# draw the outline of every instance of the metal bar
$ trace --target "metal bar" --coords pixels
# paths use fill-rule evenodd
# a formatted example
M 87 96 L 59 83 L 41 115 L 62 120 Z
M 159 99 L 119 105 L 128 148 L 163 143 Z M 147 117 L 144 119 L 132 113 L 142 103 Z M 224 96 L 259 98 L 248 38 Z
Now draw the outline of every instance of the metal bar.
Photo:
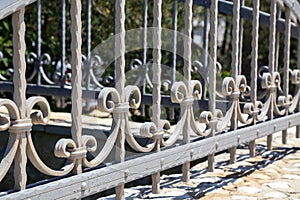
M 218 5 L 219 13 L 221 13 L 231 15 L 233 14 L 233 3 L 225 0 L 218 0 Z M 243 18 L 249 21 L 251 21 L 253 17 L 252 14 L 252 8 L 244 6 L 245 7 L 241 7 L 240 14 L 241 12 L 241 18 Z M 261 11 L 259 12 L 260 14 L 259 19 L 260 25 L 266 26 L 270 26 L 270 14 Z M 194 0 L 194 4 L 199 6 L 203 6 L 204 7 L 209 8 L 211 4 L 211 0 L 204 0 L 206 1 L 200 0 Z M 277 19 L 276 27 L 279 32 L 284 32 L 284 19 L 279 19 L 278 21 Z M 296 26 L 292 24 L 292 37 L 297 39 L 298 35 L 298 30 Z M 299 6 L 299 2 L 294 2 L 294 6 L 290 6 L 290 8 L 294 9 L 294 8 Z M 285 0 L 285 2 L 288 1 L 296 1 L 294 0 Z M 186 1 L 184 0 L 178 0 L 181 1 Z
M 239 39 L 240 29 L 239 25 L 240 19 L 240 0 L 234 0 L 233 13 L 233 17 L 232 22 L 233 26 L 232 35 L 232 62 L 231 64 L 232 76 L 236 83 L 238 75 L 239 55 Z M 238 125 L 237 114 L 237 109 L 235 108 L 232 113 L 231 120 L 230 128 L 234 130 L 237 129 Z M 236 146 L 235 146 L 230 149 L 230 163 L 235 163 L 236 161 Z
M 217 41 L 218 21 L 218 13 L 217 0 L 213 0 L 210 10 L 211 14 L 210 23 L 211 23 L 210 28 L 211 28 L 210 33 L 210 47 L 211 65 L 209 65 L 213 67 L 209 70 L 209 80 L 210 82 L 209 87 L 209 91 L 216 91 L 216 77 L 217 57 Z M 216 94 L 213 92 L 209 92 L 209 109 L 213 114 L 215 117 L 216 101 Z
M 76 176 L 68 177 L 21 191 L 3 196 L 4 198 L 17 199 L 21 197 L 24 199 L 44 199 L 55 194 L 62 194 L 65 199 L 76 198 L 83 198 L 119 185 L 136 180 L 154 173 L 160 171 L 172 168 L 180 165 L 185 162 L 199 159 L 211 154 L 223 151 L 233 146 L 266 136 L 275 132 L 281 131 L 288 128 L 300 125 L 300 113 L 299 113 L 279 118 L 269 121 L 233 131 L 213 137 L 183 145 L 163 150 L 154 154 L 144 154 L 144 156 L 132 159 L 125 162 L 87 172 Z M 82 192 L 81 187 L 82 182 L 88 183 L 88 189 Z M 126 178 L 122 175 L 126 169 L 128 176 Z M 161 165 L 161 159 L 164 159 L 164 165 Z M 193 149 L 193 154 L 190 153 Z
M 284 43 L 284 59 L 283 64 L 284 62 L 283 68 L 284 66 L 283 89 L 283 93 L 286 98 L 289 94 L 289 77 L 290 59 L 290 48 L 291 42 L 290 44 L 291 22 L 291 12 L 287 7 L 285 12 L 286 18 L 285 34 Z M 288 111 L 287 112 L 288 114 Z
M 233 17 L 232 22 L 233 26 L 232 35 L 232 60 L 231 64 L 232 76 L 236 81 L 238 74 L 238 69 L 239 61 L 238 63 L 239 55 L 239 44 L 240 24 L 240 0 L 234 0 L 233 13 Z
M 161 104 L 161 90 L 160 92 L 161 86 L 161 56 L 162 58 L 161 51 L 162 42 L 161 39 L 161 33 L 162 29 L 161 25 L 162 19 L 162 0 L 157 0 L 153 2 L 153 26 L 155 29 L 152 36 L 153 44 L 153 49 L 152 53 L 153 57 L 153 64 L 152 68 L 153 72 L 153 79 L 152 77 L 153 87 L 152 94 L 153 98 L 152 111 L 153 111 L 152 118 L 153 123 L 158 127 L 160 126 Z M 161 193 L 160 192 L 160 173 L 158 172 L 152 175 L 152 193 L 157 194 Z M 157 141 L 156 151 L 160 151 L 160 141 Z
M 297 53 L 297 69 L 299 69 L 300 71 L 300 29 L 299 20 L 298 23 L 298 27 L 297 27 L 299 32 L 297 33 L 299 33 L 298 38 Z M 300 138 L 300 126 L 297 126 L 296 129 L 296 138 Z M 300 110 L 300 100 L 298 103 L 298 113 Z
M 243 41 L 243 34 L 244 30 L 243 27 L 244 23 L 244 19 L 242 18 L 240 18 L 239 27 L 240 25 L 239 40 L 239 56 L 238 73 L 241 74 L 242 72 L 242 57 Z M 240 8 L 242 8 L 243 7 L 245 2 L 243 1 L 245 0 L 239 0 L 241 1 L 240 4 Z
M 291 12 L 289 8 L 286 8 L 285 13 L 286 18 L 285 29 L 284 48 L 284 59 L 283 63 L 284 63 L 283 69 L 284 67 L 283 86 L 283 94 L 288 100 L 289 92 L 289 85 L 290 61 L 290 45 L 291 27 Z M 287 130 L 283 130 L 282 135 L 282 142 L 283 144 L 287 144 Z M 286 105 L 285 111 L 286 109 L 286 115 L 290 114 L 289 113 L 289 107 Z
M 204 67 L 208 67 L 208 59 L 209 55 L 208 54 L 209 38 L 210 26 L 209 28 L 210 18 L 210 13 L 209 9 L 206 8 L 204 12 L 204 19 L 203 36 L 203 48 L 204 52 L 202 55 L 203 63 Z M 207 84 L 206 81 L 206 77 L 203 77 L 202 75 L 202 79 L 200 79 L 202 86 L 202 99 L 206 98 L 207 93 L 206 88 Z
M 171 62 L 172 72 L 171 83 L 173 84 L 176 80 L 176 74 L 177 62 L 176 64 L 177 58 L 177 32 L 178 14 L 178 2 L 177 0 L 173 0 L 172 11 L 172 48 L 172 64 Z M 175 112 L 174 108 L 171 108 L 170 113 L 170 119 L 174 119 L 175 117 Z
M 153 93 L 152 91 L 153 99 L 153 108 L 152 106 L 153 114 L 153 122 L 158 125 L 159 124 L 161 111 L 160 102 L 161 101 L 160 96 L 161 90 L 160 92 L 161 84 L 161 47 L 162 43 L 161 38 L 161 21 L 162 15 L 161 8 L 162 0 L 158 0 L 154 2 L 153 13 L 154 18 L 153 21 L 153 28 L 154 26 L 155 30 L 153 33 L 153 64 L 152 68 L 153 72 Z
M 191 88 L 191 80 L 192 50 L 192 33 L 193 5 L 193 0 L 186 0 L 184 6 L 184 25 L 185 23 L 184 32 L 184 53 L 183 57 L 184 61 L 183 71 L 184 75 L 184 82 L 186 86 L 188 95 L 192 95 L 192 92 L 193 88 Z M 187 144 L 188 143 L 190 143 L 190 130 L 191 132 L 190 125 L 190 115 L 188 115 L 186 119 L 186 122 L 183 128 L 185 131 L 183 134 L 183 142 Z M 182 167 L 182 174 L 183 172 L 182 178 L 183 182 L 188 182 L 190 179 L 189 171 L 190 169 L 190 162 L 185 162 Z M 190 96 L 187 97 L 190 98 Z
M 34 67 L 38 68 L 37 69 L 37 85 L 40 85 L 41 83 L 41 74 L 40 70 L 41 62 L 41 46 L 42 42 L 41 31 L 41 1 L 39 0 L 37 0 L 37 19 L 36 23 L 37 33 L 37 50 L 36 48 L 37 54 L 37 58 L 34 63 Z
M 173 32 L 172 39 L 172 73 L 172 82 L 173 84 L 176 80 L 176 70 L 177 48 L 177 32 L 178 14 L 178 4 L 177 0 L 175 0 L 173 1 L 172 14 L 172 28 Z
M 143 47 L 142 52 L 143 60 L 143 64 L 144 66 L 147 62 L 147 34 L 148 18 L 148 0 L 143 0 L 143 39 L 142 43 Z
M 257 73 L 258 67 L 258 51 L 259 27 L 259 14 L 258 16 L 260 4 L 260 0 L 254 0 L 253 3 L 253 15 L 252 34 L 252 41 L 251 46 L 252 44 L 251 57 L 251 102 L 254 104 L 252 105 L 256 105 L 257 97 L 257 79 L 258 71 Z M 254 123 L 256 123 L 256 120 L 254 120 Z
M 115 41 L 114 45 L 115 49 L 114 48 L 115 60 L 115 87 L 120 97 L 121 102 L 125 102 L 125 95 L 124 91 L 125 85 L 125 17 L 126 19 L 125 10 L 125 6 L 126 0 L 116 0 L 115 3 L 115 38 L 114 36 Z M 116 140 L 116 147 L 117 149 L 115 153 L 115 158 L 117 162 L 124 162 L 125 156 L 125 125 L 126 124 L 122 123 Z M 116 199 L 124 199 L 124 183 L 115 188 L 116 195 Z M 121 120 L 120 118 L 116 120 Z M 115 118 L 114 121 L 115 124 Z
M 72 122 L 71 133 L 72 131 L 72 137 L 76 144 L 78 148 L 83 147 L 81 136 L 82 138 L 82 132 L 81 127 L 82 121 L 81 117 L 82 113 L 82 77 L 81 66 L 82 62 L 81 47 L 82 43 L 81 32 L 81 25 L 82 27 L 81 18 L 81 0 L 71 0 L 71 8 L 70 12 L 71 16 L 71 51 L 72 81 L 72 94 L 71 98 L 72 102 L 72 108 L 71 112 Z M 81 158 L 76 160 L 76 165 L 74 168 L 74 173 L 78 174 L 82 173 L 82 162 Z
M 280 47 L 280 34 L 282 34 L 278 31 L 277 33 L 276 31 L 276 55 L 275 64 L 276 62 L 275 67 L 275 71 L 278 71 L 279 55 Z M 281 9 L 280 7 L 276 8 L 278 9 L 277 12 L 277 20 L 281 18 Z
M 217 0 L 214 0 L 211 5 L 210 11 L 211 13 L 210 24 L 210 49 L 211 63 L 210 65 L 211 67 L 209 71 L 209 79 L 210 83 L 208 87 L 209 87 L 209 91 L 216 91 L 216 77 L 217 57 L 217 41 L 218 21 L 218 11 Z M 209 109 L 212 114 L 213 114 L 214 118 L 216 118 L 216 94 L 213 92 L 209 92 Z M 213 172 L 214 170 L 214 154 L 210 154 L 208 158 L 208 171 Z M 214 136 L 215 134 L 215 130 L 212 130 L 211 135 Z
M 24 18 L 25 8 L 23 8 L 18 11 L 14 13 L 12 17 L 13 35 L 13 63 L 14 69 L 13 80 L 14 88 L 13 99 L 15 103 L 19 110 L 20 119 L 26 119 L 26 79 L 25 77 L 26 71 L 25 50 L 26 52 L 25 33 L 25 25 Z M 26 139 L 26 131 L 18 134 L 19 143 L 17 152 L 15 156 L 14 177 L 15 189 L 21 190 L 25 189 L 27 180 L 26 167 L 27 160 L 26 149 L 27 140 Z
M 253 3 L 253 14 L 252 33 L 252 41 L 251 46 L 252 44 L 251 59 L 251 101 L 254 105 L 254 109 L 258 109 L 256 105 L 257 105 L 257 90 L 258 62 L 258 52 L 259 26 L 259 14 L 260 0 L 254 0 Z M 255 140 L 251 141 L 250 140 L 249 148 L 250 152 L 250 156 L 255 156 Z M 253 122 L 253 124 L 256 124 L 256 116 L 252 116 L 254 117 Z
M 87 0 L 86 5 L 87 12 L 86 21 L 86 32 L 87 36 L 86 45 L 86 53 L 88 59 L 90 57 L 91 47 L 91 13 L 92 15 L 91 7 L 91 0 Z
M 270 11 L 270 17 L 269 36 L 269 55 L 268 59 L 269 65 L 269 72 L 270 72 L 272 77 L 274 76 L 275 58 L 276 44 L 275 46 L 276 40 L 276 23 L 277 1 L 275 0 L 271 0 Z M 269 151 L 272 147 L 272 135 L 269 135 L 267 139 L 267 147 Z M 272 105 L 269 109 L 268 116 L 270 119 L 271 121 L 274 117 L 274 108 Z
M 148 44 L 147 43 L 148 17 L 148 0 L 143 0 L 143 33 L 142 38 L 143 36 L 142 43 L 143 48 L 142 51 L 142 56 L 143 60 L 142 65 L 143 63 L 142 69 L 144 73 L 143 74 L 143 83 L 141 91 L 141 93 L 143 96 L 146 92 L 146 82 L 147 60 L 147 48 Z M 145 116 L 145 106 L 143 103 L 140 108 L 141 115 L 144 116 Z
M 64 86 L 64 80 L 65 70 L 64 72 L 65 66 L 66 48 L 66 4 L 65 0 L 61 0 L 61 39 L 60 43 L 61 47 L 61 74 L 60 78 L 61 84 L 62 89 Z

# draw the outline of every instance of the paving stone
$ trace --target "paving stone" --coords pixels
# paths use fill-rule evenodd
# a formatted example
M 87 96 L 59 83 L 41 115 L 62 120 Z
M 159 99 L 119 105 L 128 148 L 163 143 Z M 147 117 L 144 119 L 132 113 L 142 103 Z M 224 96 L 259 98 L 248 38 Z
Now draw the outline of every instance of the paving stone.
M 262 191 L 261 190 L 261 189 L 257 187 L 249 186 L 241 186 L 243 187 L 239 187 L 238 190 L 240 192 L 246 193 L 249 194 L 256 194 Z
M 174 188 L 170 188 L 166 189 L 162 189 L 160 194 L 154 194 L 150 193 L 147 197 L 154 198 L 160 197 L 160 199 L 164 199 L 165 196 L 165 198 L 174 199 L 174 198 L 181 199 L 187 198 L 191 199 L 191 196 L 187 194 L 187 191 L 183 189 Z
M 209 200 L 213 199 L 217 200 L 217 199 L 221 200 L 222 198 L 225 199 L 229 199 L 227 198 L 231 199 L 230 192 L 225 190 L 218 190 L 211 192 L 207 194 L 203 197 L 202 196 L 201 200 L 203 199 L 207 199 Z M 191 195 L 196 199 L 198 199 L 197 196 L 195 196 Z
M 253 175 L 252 173 L 251 178 L 256 179 L 270 180 L 272 178 L 269 176 L 264 174 L 258 173 L 254 174 Z
M 256 200 L 259 198 L 255 197 L 244 196 L 240 196 L 234 195 L 236 196 L 231 196 L 231 199 L 234 200 Z
M 270 192 L 265 194 L 264 197 L 273 198 L 279 198 L 277 199 L 282 198 L 286 198 L 287 196 L 287 195 L 281 192 L 273 191 L 275 192 Z
M 194 178 L 190 181 L 193 182 L 195 184 L 204 183 L 206 182 L 211 183 L 221 180 L 219 177 L 207 177 L 203 178 Z
M 286 174 L 282 176 L 283 178 L 288 179 L 300 180 L 300 176 L 298 175 L 290 174 Z
M 296 167 L 300 167 L 300 163 L 297 163 L 292 166 Z
M 273 182 L 271 183 L 265 184 L 274 189 L 279 189 L 290 188 L 290 184 L 286 182 Z
M 299 172 L 299 169 L 295 168 L 291 168 L 283 167 L 282 170 L 289 172 Z

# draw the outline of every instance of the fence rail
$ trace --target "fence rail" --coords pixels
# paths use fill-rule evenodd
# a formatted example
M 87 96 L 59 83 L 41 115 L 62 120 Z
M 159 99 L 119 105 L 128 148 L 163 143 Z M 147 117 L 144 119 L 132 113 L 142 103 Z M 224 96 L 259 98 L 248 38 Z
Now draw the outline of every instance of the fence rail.
M 214 153 L 229 149 L 231 163 L 236 162 L 236 149 L 239 144 L 249 143 L 249 154 L 255 157 L 255 139 L 267 136 L 267 148 L 272 149 L 272 134 L 282 130 L 282 142 L 287 144 L 287 129 L 296 126 L 296 137 L 300 138 L 300 100 L 300 50 L 299 33 L 300 6 L 297 0 L 270 0 L 270 14 L 260 11 L 260 0 L 253 0 L 251 7 L 240 0 L 227 1 L 223 0 L 202 1 L 198 0 L 172 1 L 172 30 L 168 32 L 162 27 L 163 17 L 163 0 L 155 0 L 152 5 L 146 0 L 142 2 L 143 30 L 132 33 L 125 29 L 126 15 L 126 0 L 115 0 L 114 5 L 114 37 L 110 46 L 91 51 L 91 0 L 86 1 L 87 10 L 86 27 L 86 57 L 82 52 L 82 2 L 78 0 L 70 1 L 71 58 L 69 67 L 65 61 L 66 55 L 66 2 L 61 0 L 61 55 L 56 72 L 58 81 L 51 80 L 43 66 L 51 63 L 51 56 L 41 50 L 42 41 L 41 28 L 41 1 L 36 1 L 37 22 L 37 51 L 26 54 L 24 15 L 27 5 L 35 1 L 5 1 L 0 7 L 0 20 L 12 13 L 13 45 L 13 67 L 11 81 L 4 75 L 0 76 L 0 90 L 13 92 L 13 99 L 0 98 L 0 107 L 6 107 L 7 114 L 0 114 L 0 131 L 8 133 L 8 141 L 0 163 L 0 178 L 2 182 L 9 170 L 13 169 L 15 187 L 2 192 L 0 198 L 42 199 L 47 198 L 60 199 L 83 198 L 111 188 L 116 189 L 116 199 L 124 199 L 124 184 L 152 174 L 152 193 L 160 193 L 160 171 L 182 165 L 183 182 L 189 181 L 190 162 L 208 155 L 208 171 L 214 171 Z M 51 111 L 48 101 L 42 96 L 33 96 L 26 99 L 26 93 L 56 96 L 69 96 L 72 102 L 71 115 L 71 136 L 59 139 L 52 151 L 56 157 L 66 159 L 64 165 L 56 169 L 48 166 L 39 153 L 31 132 L 33 124 L 47 124 Z M 99 142 L 95 136 L 84 134 L 82 128 L 83 98 L 96 99 L 100 111 L 112 114 L 112 124 L 106 140 L 98 152 Z M 219 82 L 217 77 L 222 67 L 218 55 L 218 34 L 220 13 L 232 15 L 230 76 L 226 77 Z M 201 55 L 195 55 L 193 32 L 194 6 L 204 6 L 204 22 Z M 243 18 L 252 22 L 251 55 L 251 68 L 247 78 L 244 73 L 242 58 L 243 29 L 245 25 Z M 151 105 L 151 120 L 141 123 L 139 133 L 134 133 L 130 125 L 130 111 L 147 105 Z M 114 65 L 114 74 L 106 78 L 115 87 L 108 87 L 98 81 L 94 70 L 102 67 L 106 55 Z M 261 27 L 269 27 L 268 63 L 259 63 L 259 31 Z M 40 173 L 58 178 L 27 185 L 27 162 L 30 162 Z M 132 40 L 134 44 L 142 41 L 142 58 L 133 59 L 129 67 L 134 76 L 127 71 L 127 55 Z M 178 120 L 172 127 L 169 121 L 162 116 L 162 108 L 165 104 L 170 107 L 170 116 Z M 179 7 L 183 8 L 184 33 L 178 32 Z M 164 51 L 170 51 L 170 71 L 166 70 L 163 58 Z M 30 63 L 34 63 L 34 72 L 26 78 L 26 65 Z M 137 152 L 138 156 L 128 158 L 125 145 Z M 116 155 L 113 163 L 107 164 L 106 160 L 112 152 Z M 153 11 L 152 28 L 149 27 L 149 8 Z M 129 85 L 127 77 L 136 77 L 135 84 Z M 296 51 L 296 67 L 292 63 L 292 51 Z M 278 54 L 283 43 L 283 57 Z M 183 72 L 182 79 L 178 78 L 177 71 Z M 293 49 L 295 40 L 298 40 L 297 49 Z M 179 66 L 178 62 L 179 56 L 183 64 Z M 165 74 L 169 74 L 169 79 L 165 80 Z M 279 39 L 283 32 L 284 40 Z M 195 79 L 197 74 L 203 77 Z M 33 81 L 36 76 L 34 84 L 26 82 Z M 141 143 L 140 137 L 146 141 Z M 169 40 L 171 45 L 166 47 Z M 150 48 L 152 53 L 149 59 Z M 180 109 L 178 114 L 175 109 Z

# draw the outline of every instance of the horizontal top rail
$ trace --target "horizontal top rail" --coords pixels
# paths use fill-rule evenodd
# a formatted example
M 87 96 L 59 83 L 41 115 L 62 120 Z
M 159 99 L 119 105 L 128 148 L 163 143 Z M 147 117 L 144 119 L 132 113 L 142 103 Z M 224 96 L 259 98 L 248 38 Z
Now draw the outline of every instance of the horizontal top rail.
M 298 1 L 296 0 L 281 0 L 283 4 L 284 2 L 286 6 L 290 8 L 293 13 L 294 14 L 295 14 L 298 21 L 300 21 L 300 5 Z
M 218 7 L 219 13 L 221 13 L 231 15 L 233 14 L 233 2 L 229 2 L 225 0 L 219 0 L 218 3 Z M 295 0 L 282 0 L 283 3 L 291 9 L 296 16 L 297 20 L 300 21 L 300 14 L 299 16 L 300 10 L 300 4 Z M 242 18 L 243 18 L 249 21 L 252 21 L 252 8 L 245 6 L 241 6 L 241 11 L 240 9 L 241 17 Z M 270 14 L 262 11 L 259 12 L 259 17 L 260 25 L 267 26 L 271 25 L 270 24 Z M 211 4 L 211 0 L 204 0 L 206 1 L 198 0 L 194 0 L 194 4 L 199 6 L 203 6 L 204 7 L 209 8 Z M 277 24 L 277 30 L 280 32 L 284 32 L 284 25 L 285 21 L 282 19 L 278 19 Z M 291 35 L 294 39 L 298 37 L 298 31 L 295 25 L 292 25 L 292 31 Z M 186 0 L 179 0 L 183 2 Z
M 20 9 L 36 1 L 37 0 L 1 0 L 0 7 L 0 20 L 11 14 Z

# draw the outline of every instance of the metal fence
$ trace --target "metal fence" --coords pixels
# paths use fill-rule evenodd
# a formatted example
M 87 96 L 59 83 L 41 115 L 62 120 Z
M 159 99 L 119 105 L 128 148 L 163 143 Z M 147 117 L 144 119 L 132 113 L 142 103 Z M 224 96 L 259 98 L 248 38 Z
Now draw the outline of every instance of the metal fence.
M 112 48 L 106 51 L 113 51 L 114 74 L 107 79 L 113 83 L 114 87 L 106 87 L 96 79 L 93 69 L 103 61 L 103 55 L 91 51 L 91 0 L 86 1 L 87 9 L 87 53 L 84 57 L 81 52 L 82 42 L 81 0 L 71 0 L 70 16 L 71 50 L 70 71 L 66 70 L 66 46 L 65 41 L 66 27 L 65 0 L 61 0 L 61 56 L 56 73 L 58 82 L 51 80 L 42 66 L 50 63 L 50 55 L 41 52 L 41 2 L 37 0 L 37 52 L 26 54 L 24 13 L 27 6 L 36 1 L 30 0 L 0 2 L 0 20 L 12 14 L 13 40 L 13 58 L 12 82 L 9 82 L 8 74 L 0 76 L 0 91 L 13 91 L 13 100 L 0 98 L 0 106 L 7 108 L 8 116 L 0 114 L 0 131 L 8 131 L 9 138 L 0 165 L 0 180 L 2 180 L 13 164 L 15 187 L 11 190 L 2 192 L 0 198 L 10 199 L 81 198 L 115 187 L 117 199 L 124 199 L 124 184 L 152 174 L 152 193 L 160 193 L 160 171 L 182 165 L 183 181 L 189 181 L 190 162 L 208 155 L 208 171 L 214 171 L 214 154 L 229 148 L 231 164 L 236 161 L 236 149 L 239 144 L 249 143 L 250 156 L 255 156 L 255 139 L 268 136 L 267 148 L 272 149 L 272 134 L 282 130 L 282 142 L 287 143 L 287 129 L 296 126 L 296 137 L 299 137 L 300 117 L 299 111 L 300 57 L 300 41 L 296 50 L 291 48 L 291 41 L 299 39 L 300 4 L 295 0 L 271 0 L 269 14 L 260 10 L 260 0 L 253 0 L 250 8 L 239 0 L 230 1 L 220 0 L 203 1 L 197 0 L 173 1 L 172 28 L 170 37 L 171 75 L 167 83 L 171 86 L 162 92 L 164 70 L 162 60 L 162 54 L 166 40 L 162 26 L 162 0 L 155 0 L 151 6 L 153 10 L 153 28 L 148 27 L 148 0 L 141 2 L 143 9 L 143 28 L 140 32 L 142 40 L 142 58 L 132 60 L 132 66 L 139 65 L 139 82 L 143 83 L 141 87 L 134 85 L 126 85 L 126 58 L 127 48 L 126 35 L 131 35 L 125 28 L 125 0 L 116 0 L 114 4 L 115 32 Z M 54 96 L 70 96 L 72 103 L 71 117 L 72 115 L 71 138 L 60 139 L 52 150 L 56 157 L 67 159 L 65 165 L 58 169 L 52 169 L 44 163 L 42 156 L 38 154 L 30 132 L 34 124 L 47 124 L 51 110 L 48 102 L 44 97 L 34 96 L 26 99 L 26 92 Z M 82 133 L 82 98 L 96 97 L 100 111 L 112 113 L 113 123 L 107 139 L 100 152 L 91 158 L 87 155 L 97 149 L 97 138 Z M 232 15 L 232 27 L 231 76 L 223 79 L 221 85 L 221 95 L 217 91 L 217 76 L 220 66 L 217 54 L 218 48 L 217 41 L 219 13 Z M 201 6 L 205 8 L 202 51 L 210 53 L 195 61 L 192 48 L 193 15 L 193 6 Z M 140 127 L 139 137 L 147 139 L 147 144 L 141 143 L 130 127 L 129 118 L 129 110 L 138 108 L 150 103 L 152 112 L 151 120 L 143 123 Z M 243 76 L 242 49 L 244 19 L 251 21 L 252 27 L 251 50 L 251 72 L 249 77 Z M 259 63 L 259 27 L 268 26 L 269 32 L 268 63 Z M 59 178 L 51 179 L 44 182 L 27 185 L 27 160 L 41 173 Z M 162 104 L 171 106 L 171 115 L 177 119 L 173 132 L 169 122 L 161 117 Z M 177 33 L 178 7 L 184 7 L 184 33 Z M 125 143 L 135 150 L 139 156 L 125 157 Z M 34 62 L 34 72 L 26 78 L 26 63 Z M 115 147 L 115 159 L 113 164 L 106 164 L 105 160 L 111 152 Z M 201 80 L 193 80 L 192 72 L 202 73 L 201 69 L 205 69 Z M 296 66 L 291 66 L 291 51 L 296 51 Z M 183 42 L 183 52 L 179 53 L 177 37 Z M 181 55 L 183 62 L 182 69 L 177 66 L 176 60 Z M 183 74 L 182 81 L 176 79 L 176 73 L 181 69 Z M 283 56 L 279 55 L 282 32 L 283 36 Z M 151 59 L 147 58 L 148 47 L 153 48 Z M 173 112 L 176 105 L 180 107 L 180 113 Z M 36 77 L 36 82 L 27 84 Z M 200 113 L 199 117 L 195 116 L 196 111 Z M 198 136 L 191 138 L 192 133 Z M 147 84 L 150 89 L 146 91 Z

